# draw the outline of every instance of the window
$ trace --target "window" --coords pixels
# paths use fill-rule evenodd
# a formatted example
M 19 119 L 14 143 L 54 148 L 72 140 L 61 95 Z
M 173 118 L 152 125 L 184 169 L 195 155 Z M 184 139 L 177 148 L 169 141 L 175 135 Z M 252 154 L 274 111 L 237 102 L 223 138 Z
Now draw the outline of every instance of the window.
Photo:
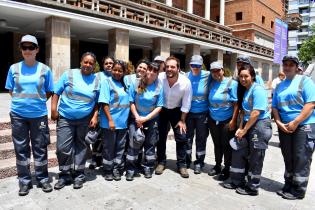
M 237 12 L 236 15 L 236 19 L 237 21 L 242 20 L 242 12 Z
M 262 24 L 265 24 L 265 16 L 262 16 Z
M 218 16 L 216 16 L 216 22 L 219 23 L 220 21 L 220 17 Z
M 274 26 L 274 22 L 272 21 L 271 21 L 271 26 L 272 30 Z

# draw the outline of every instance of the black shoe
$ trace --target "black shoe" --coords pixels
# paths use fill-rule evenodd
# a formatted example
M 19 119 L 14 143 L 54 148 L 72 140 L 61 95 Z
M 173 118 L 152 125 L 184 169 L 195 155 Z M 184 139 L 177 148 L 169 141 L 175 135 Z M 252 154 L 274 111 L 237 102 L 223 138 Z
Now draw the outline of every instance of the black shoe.
M 300 194 L 300 195 L 290 192 L 284 192 L 282 196 L 284 199 L 291 200 L 304 199 L 305 195 Z
M 119 171 L 117 170 L 113 170 L 113 179 L 116 181 L 120 181 L 121 179 L 121 175 Z
M 285 184 L 282 189 L 276 192 L 279 196 L 283 196 L 284 194 L 285 193 L 290 192 L 291 186 L 291 184 L 285 183 Z
M 91 162 L 90 166 L 89 164 L 89 169 L 94 170 L 96 167 L 96 162 L 92 161 L 94 162 Z
M 201 170 L 202 170 L 200 165 L 195 165 L 194 168 L 194 174 L 201 174 Z
M 213 176 L 218 175 L 221 171 L 221 166 L 217 165 L 215 165 L 208 173 L 209 176 Z
M 219 181 L 224 181 L 228 179 L 230 175 L 229 168 L 225 167 L 220 174 L 218 178 Z
M 144 169 L 144 177 L 148 179 L 152 178 L 152 174 L 150 169 Z
M 104 175 L 104 179 L 107 181 L 113 181 L 113 176 L 110 172 L 110 174 L 106 174 Z
M 59 179 L 57 183 L 54 185 L 54 189 L 56 190 L 60 190 L 61 189 L 67 185 L 71 184 L 70 180 L 68 183 L 67 181 L 63 179 Z
M 236 189 L 237 187 L 238 186 L 231 182 L 229 183 L 224 183 L 223 186 L 224 188 L 229 189 Z
M 236 190 L 237 193 L 243 195 L 257 196 L 258 194 L 258 190 L 253 190 L 246 186 L 244 187 L 237 187 Z
M 141 174 L 138 172 L 136 172 L 133 176 L 137 178 L 141 177 Z
M 75 180 L 73 184 L 73 189 L 79 189 L 83 187 L 83 182 L 85 181 L 79 180 Z
M 32 189 L 32 185 L 30 184 L 20 184 L 19 195 L 20 196 L 24 196 L 28 194 L 30 189 Z
M 134 180 L 134 176 L 133 173 L 127 172 L 126 171 L 126 175 L 124 176 L 126 176 L 126 180 L 129 181 L 133 181 Z
M 45 182 L 39 182 L 38 185 L 39 188 L 42 188 L 42 191 L 47 193 L 52 191 L 53 190 L 51 184 L 47 181 Z

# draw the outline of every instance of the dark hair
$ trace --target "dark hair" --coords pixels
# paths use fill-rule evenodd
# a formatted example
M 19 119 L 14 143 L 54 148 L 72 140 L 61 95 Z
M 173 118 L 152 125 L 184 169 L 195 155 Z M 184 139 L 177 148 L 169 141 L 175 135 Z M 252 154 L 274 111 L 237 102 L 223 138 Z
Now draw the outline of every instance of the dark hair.
M 146 74 L 142 76 L 139 82 L 137 89 L 137 93 L 141 93 L 145 91 L 147 86 L 148 86 L 148 81 L 147 74 Z M 151 62 L 148 67 L 148 69 L 152 70 L 156 72 L 159 72 L 159 67 L 157 63 L 155 62 Z
M 140 59 L 136 65 L 136 70 L 138 66 L 142 63 L 146 64 L 148 67 L 150 65 L 150 61 L 146 59 L 141 59 L 141 61 Z
M 115 61 L 115 59 L 111 56 L 104 56 L 102 60 L 102 66 L 103 66 L 106 60 L 109 59 L 111 59 L 114 63 Z
M 81 62 L 84 58 L 84 57 L 89 56 L 93 57 L 95 65 L 97 61 L 95 54 L 91 52 L 84 52 L 86 53 L 82 54 L 81 58 Z
M 124 75 L 125 74 L 127 70 L 127 68 L 126 63 L 124 61 L 120 60 L 115 60 L 113 65 L 113 69 L 115 65 L 120 65 L 122 67 Z M 125 92 L 127 89 L 127 88 L 124 82 L 124 76 L 123 76 L 119 82 L 123 85 Z
M 180 60 L 174 56 L 172 55 L 168 57 L 165 62 L 166 63 L 170 60 L 175 60 L 177 63 L 177 68 L 180 69 Z
M 243 99 L 246 89 L 242 84 L 241 86 L 239 79 L 238 80 L 237 96 L 238 98 L 238 104 L 241 110 L 242 106 Z M 242 70 L 248 70 L 250 74 L 253 79 L 254 83 L 256 80 L 256 73 L 252 65 L 248 64 L 243 64 L 240 68 L 238 72 L 238 78 Z

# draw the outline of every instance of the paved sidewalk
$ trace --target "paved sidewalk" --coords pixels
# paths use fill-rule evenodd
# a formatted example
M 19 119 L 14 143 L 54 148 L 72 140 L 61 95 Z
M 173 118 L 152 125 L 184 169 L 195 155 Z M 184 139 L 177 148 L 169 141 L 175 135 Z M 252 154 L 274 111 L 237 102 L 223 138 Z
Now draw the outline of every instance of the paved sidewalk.
M 168 159 L 168 168 L 163 175 L 158 176 L 154 174 L 153 179 L 137 178 L 132 182 L 125 181 L 125 177 L 119 182 L 106 182 L 101 175 L 101 171 L 93 171 L 87 170 L 87 181 L 82 189 L 78 190 L 74 190 L 72 186 L 68 186 L 61 190 L 46 194 L 34 186 L 29 195 L 24 197 L 19 197 L 16 177 L 7 178 L 0 181 L 0 209 L 30 209 L 34 210 L 39 209 L 85 209 L 184 209 L 217 209 L 227 209 L 231 210 L 236 209 L 273 209 L 278 210 L 282 209 L 286 210 L 295 209 L 315 209 L 315 163 L 312 164 L 312 171 L 306 197 L 304 200 L 294 201 L 285 200 L 275 194 L 276 191 L 282 187 L 284 166 L 280 150 L 277 146 L 278 142 L 277 133 L 274 128 L 274 134 L 267 152 L 262 177 L 262 182 L 259 196 L 254 197 L 238 195 L 232 190 L 228 190 L 223 188 L 218 181 L 208 176 L 206 172 L 210 169 L 211 165 L 207 164 L 203 173 L 199 175 L 194 175 L 192 170 L 189 170 L 190 178 L 186 179 L 181 178 L 175 171 L 175 141 L 168 141 L 167 149 Z M 206 163 L 214 164 L 214 156 L 211 138 L 208 139 Z M 54 168 L 49 170 L 54 185 L 56 179 L 58 169 Z

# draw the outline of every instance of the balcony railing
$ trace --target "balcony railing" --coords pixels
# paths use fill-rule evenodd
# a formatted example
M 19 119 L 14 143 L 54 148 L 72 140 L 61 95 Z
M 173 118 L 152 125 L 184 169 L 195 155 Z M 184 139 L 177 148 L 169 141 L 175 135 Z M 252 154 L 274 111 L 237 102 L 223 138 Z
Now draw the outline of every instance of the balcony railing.
M 241 39 L 231 35 L 231 28 L 216 23 L 195 15 L 189 14 L 182 10 L 177 9 L 158 2 L 147 0 L 132 0 L 128 1 L 124 0 L 83 0 L 79 1 L 63 0 L 29 0 L 26 2 L 49 7 L 50 6 L 57 8 L 70 10 L 75 13 L 76 12 L 97 15 L 101 18 L 107 18 L 121 22 L 122 20 L 142 27 L 149 28 L 179 35 L 203 41 L 249 52 L 272 58 L 273 56 L 273 50 L 257 44 L 253 42 Z
M 300 14 L 298 13 L 290 13 L 292 14 L 287 14 L 286 17 L 286 22 L 288 25 L 289 30 L 295 30 L 299 29 L 300 25 L 301 27 L 302 22 L 302 18 Z

